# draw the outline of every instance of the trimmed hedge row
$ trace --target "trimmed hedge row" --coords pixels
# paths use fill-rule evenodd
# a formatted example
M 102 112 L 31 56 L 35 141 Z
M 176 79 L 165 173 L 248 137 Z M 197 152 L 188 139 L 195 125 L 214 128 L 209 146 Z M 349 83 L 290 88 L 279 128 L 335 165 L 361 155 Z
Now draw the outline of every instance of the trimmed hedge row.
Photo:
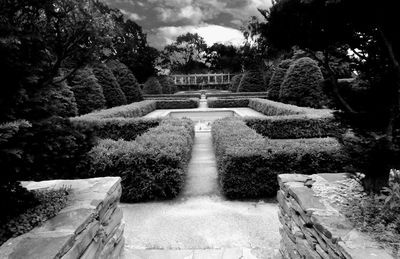
M 348 161 L 348 159 L 337 140 L 330 138 L 300 139 L 280 140 L 269 140 L 265 139 L 254 130 L 246 126 L 245 122 L 237 118 L 230 118 L 219 119 L 213 123 L 212 130 L 213 142 L 215 147 L 217 159 L 219 179 L 223 192 L 227 197 L 232 199 L 249 198 L 257 198 L 275 195 L 278 188 L 276 176 L 282 173 L 297 173 L 302 174 L 331 173 L 342 172 Z
M 311 138 L 332 137 L 336 136 L 342 132 L 340 125 L 333 116 L 309 117 L 305 115 L 290 115 L 288 116 L 278 116 L 259 118 L 253 117 L 245 118 L 246 124 L 260 134 L 271 139 L 288 139 Z
M 239 107 L 248 107 L 249 103 L 249 99 L 245 98 L 232 99 L 230 98 L 225 99 L 221 99 L 213 97 L 207 99 L 207 103 L 209 108 L 220 108 Z
M 125 202 L 139 202 L 149 200 L 155 200 L 172 198 L 177 196 L 183 187 L 188 163 L 190 159 L 194 136 L 194 125 L 192 121 L 188 119 L 175 119 L 169 118 L 162 121 L 159 126 L 136 138 L 136 141 L 127 141 L 102 140 L 99 145 L 92 149 L 90 153 L 91 168 L 90 172 L 95 176 L 102 176 L 109 175 L 122 177 L 122 186 L 123 190 L 121 200 Z
M 113 118 L 120 117 L 129 118 L 140 117 L 145 115 L 157 109 L 157 101 L 151 100 L 147 100 L 145 101 L 139 102 L 121 106 L 115 107 L 108 109 L 95 112 L 78 117 L 76 119 L 98 119 Z
M 206 97 L 208 98 L 213 97 L 219 97 L 217 98 L 226 97 L 248 97 L 259 98 L 257 97 L 263 98 L 267 98 L 268 96 L 268 92 L 242 92 L 232 93 L 226 92 L 228 93 L 206 93 Z
M 157 109 L 190 109 L 199 107 L 199 99 L 192 98 L 190 99 L 170 100 L 157 100 Z
M 181 94 L 178 93 L 174 94 L 160 94 L 154 95 L 146 94 L 148 95 L 143 95 L 143 98 L 147 100 L 158 99 L 163 99 L 167 98 L 176 99 L 193 98 L 201 98 L 201 94 L 200 93 L 186 94 Z
M 137 136 L 139 136 L 146 132 L 150 129 L 158 126 L 160 122 L 160 119 L 153 119 L 131 118 L 110 118 L 102 119 L 86 118 L 72 118 L 71 121 L 75 128 L 81 132 L 91 131 L 95 137 L 103 139 L 110 139 L 117 140 L 122 139 L 128 141 L 135 140 Z

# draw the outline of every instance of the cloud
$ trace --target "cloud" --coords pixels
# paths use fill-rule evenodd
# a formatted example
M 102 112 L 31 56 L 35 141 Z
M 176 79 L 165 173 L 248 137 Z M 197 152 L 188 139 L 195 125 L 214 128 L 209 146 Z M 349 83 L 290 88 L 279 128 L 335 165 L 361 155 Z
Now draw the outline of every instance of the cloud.
M 130 12 L 123 10 L 121 10 L 122 14 L 123 14 L 129 19 L 136 21 L 144 20 L 147 17 L 143 16 L 140 16 L 140 15 L 136 13 Z
M 241 45 L 243 43 L 244 39 L 242 32 L 236 29 L 212 24 L 201 24 L 203 25 L 191 26 L 193 25 L 185 26 L 170 26 L 158 28 L 152 31 L 148 36 L 150 44 L 159 49 L 162 49 L 165 45 L 173 43 L 179 35 L 185 34 L 189 32 L 192 33 L 197 33 L 204 38 L 205 42 L 210 46 L 216 43 L 229 44 L 237 46 Z

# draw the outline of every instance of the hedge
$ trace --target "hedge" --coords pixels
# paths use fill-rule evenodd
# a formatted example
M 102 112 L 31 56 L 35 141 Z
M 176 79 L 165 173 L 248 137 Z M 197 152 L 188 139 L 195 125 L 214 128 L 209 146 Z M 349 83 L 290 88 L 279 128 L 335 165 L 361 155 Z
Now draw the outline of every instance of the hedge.
M 150 129 L 158 126 L 160 122 L 160 119 L 153 119 L 131 118 L 108 118 L 104 119 L 88 118 L 81 118 L 72 118 L 71 120 L 76 129 L 83 132 L 88 131 L 92 132 L 94 136 L 103 139 L 110 139 L 117 140 L 122 139 L 128 141 L 135 140 L 137 136 L 139 136 L 146 132 Z
M 264 99 L 254 98 L 249 100 L 249 107 L 264 114 L 268 116 L 291 115 L 295 115 L 306 114 L 314 116 L 332 116 L 332 110 L 326 109 L 316 109 L 304 107 L 295 106 L 295 105 L 286 104 Z
M 154 94 L 156 95 L 147 94 L 143 95 L 143 97 L 145 100 L 162 99 L 176 99 L 195 98 L 201 98 L 201 94 L 199 93 L 194 93 L 192 94 Z
M 212 126 L 212 133 L 217 159 L 219 179 L 224 195 L 231 199 L 254 198 L 266 197 L 275 195 L 278 188 L 276 176 L 282 173 L 296 173 L 303 174 L 328 173 L 343 172 L 348 159 L 337 140 L 330 138 L 298 139 L 282 140 L 269 140 L 265 139 L 254 130 L 246 126 L 245 122 L 237 118 L 230 117 L 215 121 Z
M 143 92 L 146 94 L 162 94 L 162 87 L 158 80 L 154 77 L 150 77 L 145 83 L 143 87 Z
M 237 92 L 239 85 L 243 75 L 242 74 L 238 74 L 238 75 L 233 76 L 231 80 L 231 84 L 229 86 L 229 90 L 232 92 Z
M 84 115 L 76 118 L 79 119 L 99 119 L 112 118 L 121 117 L 128 118 L 141 117 L 157 109 L 157 101 L 149 100 L 145 101 L 134 103 L 128 105 L 120 106 L 109 109 L 99 111 Z
M 255 70 L 250 70 L 252 71 L 245 72 L 242 77 L 239 85 L 238 88 L 237 92 L 261 92 L 265 91 L 267 87 L 264 83 L 263 75 L 261 71 Z
M 280 91 L 282 83 L 284 80 L 286 73 L 286 72 L 290 66 L 293 62 L 294 61 L 290 59 L 286 59 L 286 60 L 281 61 L 279 65 L 275 68 L 274 72 L 269 82 L 268 88 L 269 94 L 269 98 L 272 100 L 279 100 Z
M 206 93 L 206 98 L 214 97 L 221 98 L 230 97 L 237 98 L 241 97 L 254 98 L 267 98 L 268 96 L 268 92 L 243 92 L 231 93 L 228 92 L 224 93 Z
M 91 169 L 90 171 L 93 176 L 103 176 L 107 175 L 120 176 L 122 179 L 122 186 L 123 190 L 121 200 L 124 202 L 138 202 L 152 200 L 162 200 L 176 197 L 182 189 L 186 175 L 187 166 L 190 159 L 194 136 L 194 125 L 192 121 L 188 119 L 175 119 L 169 118 L 162 121 L 159 126 L 136 138 L 136 141 L 116 141 L 108 139 L 103 141 L 90 152 Z
M 191 99 L 171 100 L 157 100 L 157 109 L 188 109 L 195 108 L 199 107 L 199 99 L 197 99 L 191 98 Z
M 260 134 L 271 139 L 287 139 L 310 138 L 333 137 L 337 136 L 343 132 L 343 129 L 333 116 L 315 116 L 315 117 L 304 115 L 291 115 L 287 116 L 276 116 L 260 118 L 253 117 L 245 118 L 246 124 Z
M 234 98 L 221 99 L 213 97 L 207 99 L 207 103 L 209 108 L 220 108 L 239 107 L 248 107 L 249 103 L 249 99 L 245 98 L 238 98 L 232 99 Z

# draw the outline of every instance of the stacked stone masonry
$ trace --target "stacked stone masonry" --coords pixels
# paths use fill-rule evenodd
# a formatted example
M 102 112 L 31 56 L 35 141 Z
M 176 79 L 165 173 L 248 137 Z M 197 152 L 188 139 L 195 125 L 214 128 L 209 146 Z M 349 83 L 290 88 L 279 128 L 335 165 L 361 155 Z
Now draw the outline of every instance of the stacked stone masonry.
M 302 258 L 313 259 L 363 259 L 376 258 L 383 259 L 396 257 L 390 255 L 387 251 L 382 249 L 369 237 L 353 228 L 353 226 L 329 197 L 329 195 L 321 195 L 321 190 L 329 190 L 337 184 L 350 178 L 347 174 L 322 174 L 309 176 L 305 175 L 291 174 L 284 174 L 278 176 L 280 188 L 277 195 L 279 203 L 279 219 L 281 223 L 280 233 L 281 239 L 280 251 L 284 259 L 298 259 Z
M 21 258 L 39 259 L 50 258 L 74 259 L 81 258 L 89 259 L 100 258 L 119 258 L 124 245 L 124 225 L 122 222 L 122 210 L 118 207 L 121 194 L 121 186 L 119 177 L 107 177 L 79 180 L 62 180 L 38 182 L 24 182 L 23 185 L 30 190 L 49 189 L 57 189 L 63 187 L 71 187 L 68 205 L 63 209 L 53 218 L 47 221 L 42 225 L 25 234 L 7 241 L 0 248 L 0 258 L 8 258 L 12 259 Z

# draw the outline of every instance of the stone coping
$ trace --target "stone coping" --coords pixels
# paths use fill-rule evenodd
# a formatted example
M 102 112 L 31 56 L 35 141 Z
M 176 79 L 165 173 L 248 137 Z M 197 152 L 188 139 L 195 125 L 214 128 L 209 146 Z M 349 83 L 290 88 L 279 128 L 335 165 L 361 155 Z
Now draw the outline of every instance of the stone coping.
M 15 238 L 10 239 L 0 247 L 0 258 L 79 258 L 84 252 L 87 258 L 93 258 L 85 253 L 92 246 L 93 240 L 100 231 L 107 232 L 110 234 L 106 241 L 110 241 L 112 234 L 117 233 L 118 242 L 122 239 L 123 226 L 121 226 L 122 212 L 117 208 L 121 192 L 120 177 L 105 177 L 80 180 L 59 180 L 36 182 L 22 182 L 23 186 L 30 190 L 58 189 L 62 187 L 70 187 L 71 191 L 69 195 L 68 205 L 55 216 L 29 232 Z
M 384 259 L 394 258 L 387 251 L 383 249 L 370 237 L 354 228 L 352 223 L 341 213 L 339 207 L 334 201 L 339 198 L 333 193 L 337 190 L 334 186 L 340 186 L 342 182 L 349 179 L 351 175 L 345 174 L 322 174 L 307 176 L 309 175 L 291 174 L 280 174 L 278 178 L 280 189 L 277 196 L 280 207 L 280 211 L 279 215 L 282 226 L 281 231 L 282 238 L 281 245 L 281 252 L 285 258 L 302 258 L 298 255 L 306 255 L 307 258 L 335 258 L 358 259 L 375 258 Z

